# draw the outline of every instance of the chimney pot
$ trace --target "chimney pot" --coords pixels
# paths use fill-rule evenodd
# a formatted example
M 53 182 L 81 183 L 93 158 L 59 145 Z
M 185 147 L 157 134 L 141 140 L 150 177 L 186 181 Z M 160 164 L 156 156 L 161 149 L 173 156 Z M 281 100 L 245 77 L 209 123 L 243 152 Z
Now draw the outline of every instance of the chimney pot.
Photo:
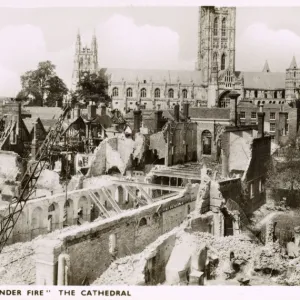
M 233 90 L 228 94 L 228 95 L 231 100 L 230 101 L 230 119 L 233 124 L 233 125 L 237 127 L 238 124 L 237 123 L 238 119 L 237 114 L 237 99 L 240 95 L 237 91 Z
M 265 113 L 263 111 L 263 106 L 261 103 L 259 107 L 259 112 L 257 113 L 258 123 L 258 138 L 263 138 L 264 136 L 264 119 Z

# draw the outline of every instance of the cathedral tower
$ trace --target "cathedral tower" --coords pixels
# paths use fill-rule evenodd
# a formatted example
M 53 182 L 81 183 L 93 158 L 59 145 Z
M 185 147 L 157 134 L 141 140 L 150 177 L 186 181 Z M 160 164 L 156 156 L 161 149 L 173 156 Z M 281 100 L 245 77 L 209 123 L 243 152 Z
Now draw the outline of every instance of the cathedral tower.
M 92 38 L 91 47 L 86 46 L 82 47 L 81 37 L 79 32 L 78 32 L 76 41 L 75 50 L 74 62 L 72 78 L 72 90 L 75 90 L 81 75 L 85 72 L 96 73 L 98 70 L 98 50 L 97 39 L 95 33 L 94 33 Z
M 213 63 L 216 61 L 219 72 L 223 70 L 229 70 L 234 73 L 235 69 L 235 45 L 236 11 L 236 7 L 221 7 L 219 8 L 210 6 L 199 7 L 199 17 L 198 48 L 198 56 L 197 69 L 201 70 L 203 83 L 208 85 L 213 81 L 212 74 Z

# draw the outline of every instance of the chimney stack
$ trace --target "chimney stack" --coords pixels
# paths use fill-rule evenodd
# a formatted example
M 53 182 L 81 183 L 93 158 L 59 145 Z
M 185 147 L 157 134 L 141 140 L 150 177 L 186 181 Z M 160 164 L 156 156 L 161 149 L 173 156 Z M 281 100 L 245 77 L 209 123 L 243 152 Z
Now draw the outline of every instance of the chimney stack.
M 180 108 L 179 104 L 176 104 L 174 107 L 174 117 L 176 122 L 179 122 L 180 120 Z
M 96 116 L 96 108 L 97 110 L 96 104 L 92 101 L 90 101 L 88 107 L 88 119 L 90 120 L 95 118 Z
M 231 90 L 233 91 L 230 91 L 229 95 L 228 95 L 230 99 L 230 120 L 232 125 L 236 127 L 237 127 L 238 123 L 237 108 L 237 99 L 240 95 L 237 91 Z
M 107 115 L 106 114 L 106 105 L 103 103 L 102 102 L 100 106 L 101 110 L 101 116 Z
M 38 150 L 37 133 L 37 121 L 36 121 L 33 123 L 34 127 L 34 134 L 33 139 L 31 143 L 31 156 L 34 161 Z
M 189 104 L 188 102 L 184 102 L 183 104 L 183 108 L 184 122 L 187 122 L 188 121 L 189 113 Z
M 74 107 L 75 113 L 75 118 L 79 118 L 81 115 L 81 110 L 79 106 L 77 104 L 75 108 Z
M 162 120 L 162 116 L 163 112 L 160 110 L 158 110 L 154 112 L 155 116 L 155 132 L 159 132 L 161 129 Z
M 264 119 L 265 113 L 263 111 L 263 104 L 260 104 L 259 107 L 259 112 L 257 113 L 258 121 L 258 138 L 263 138 L 264 136 Z
M 141 122 L 142 117 L 141 113 L 142 113 L 140 109 L 135 110 L 133 111 L 134 115 L 134 131 L 135 133 L 140 132 Z

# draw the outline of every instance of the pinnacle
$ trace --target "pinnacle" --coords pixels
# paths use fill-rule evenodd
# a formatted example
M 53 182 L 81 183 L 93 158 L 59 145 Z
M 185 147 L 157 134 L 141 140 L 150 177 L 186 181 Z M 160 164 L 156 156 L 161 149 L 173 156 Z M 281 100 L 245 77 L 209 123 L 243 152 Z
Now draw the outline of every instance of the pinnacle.
M 264 67 L 262 71 L 263 72 L 270 72 L 270 68 L 269 67 L 268 62 L 266 59 Z
M 289 69 L 297 69 L 297 65 L 296 61 L 295 56 L 293 56 Z

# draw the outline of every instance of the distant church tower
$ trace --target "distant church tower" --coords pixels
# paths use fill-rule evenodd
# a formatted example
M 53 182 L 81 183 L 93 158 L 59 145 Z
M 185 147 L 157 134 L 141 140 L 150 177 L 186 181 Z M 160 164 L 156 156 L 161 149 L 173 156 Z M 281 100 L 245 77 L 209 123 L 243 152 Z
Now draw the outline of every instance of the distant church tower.
M 296 60 L 294 55 L 291 62 L 291 63 L 288 69 L 286 69 L 285 88 L 286 92 L 285 97 L 286 95 L 286 100 L 291 101 L 296 99 L 296 98 L 300 96 L 298 95 L 300 87 L 300 70 L 297 65 Z
M 222 7 L 204 6 L 199 8 L 199 21 L 198 28 L 199 26 L 198 39 L 198 56 L 197 69 L 201 72 L 202 78 L 202 82 L 208 86 L 208 106 L 213 106 L 219 95 L 213 95 L 214 91 L 218 91 L 216 79 L 216 69 L 219 75 L 223 70 L 229 71 L 231 75 L 229 76 L 234 76 L 235 68 L 235 44 L 236 22 L 236 7 Z
M 98 70 L 98 48 L 97 41 L 95 33 L 94 32 L 92 39 L 91 46 L 89 49 L 88 46 L 82 47 L 81 38 L 79 31 L 77 35 L 75 50 L 74 63 L 74 64 L 72 76 L 72 90 L 75 90 L 81 75 L 85 72 L 96 73 Z

